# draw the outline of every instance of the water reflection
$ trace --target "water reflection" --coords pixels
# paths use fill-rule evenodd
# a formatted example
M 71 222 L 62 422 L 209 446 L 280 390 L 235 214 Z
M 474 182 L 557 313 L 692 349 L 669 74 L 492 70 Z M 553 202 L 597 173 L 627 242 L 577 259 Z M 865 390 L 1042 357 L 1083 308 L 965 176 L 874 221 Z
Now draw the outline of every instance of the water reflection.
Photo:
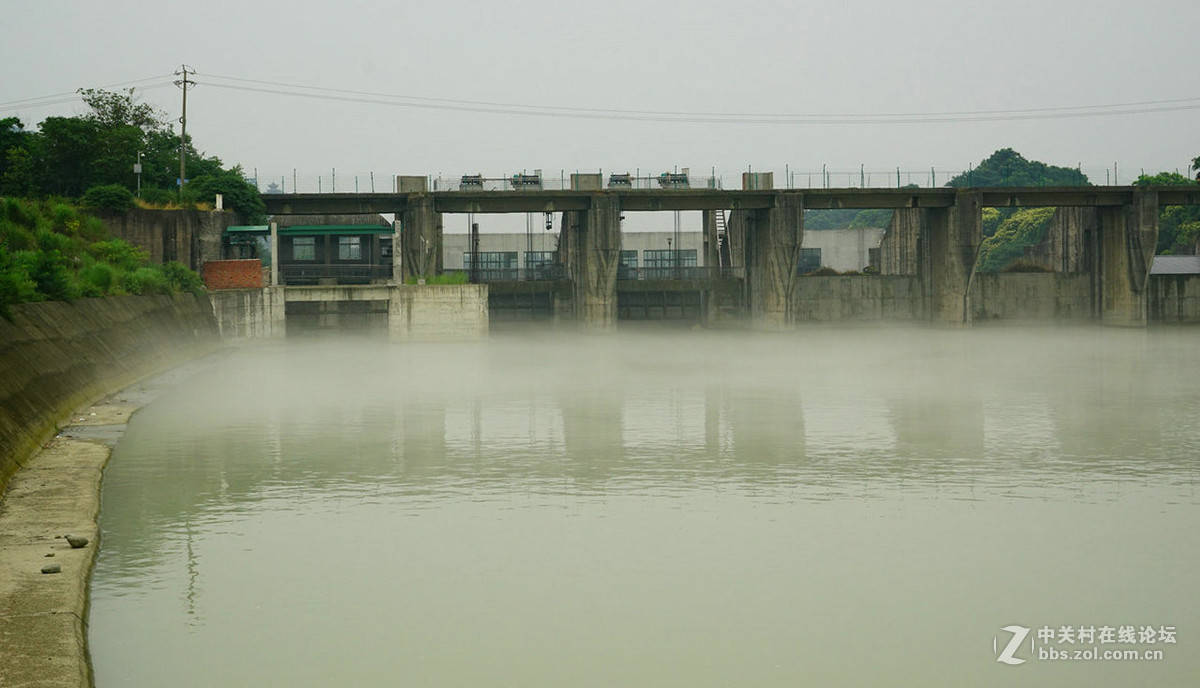
M 420 685 L 474 683 L 499 675 L 521 684 L 778 685 L 852 677 L 851 683 L 886 682 L 890 675 L 855 660 L 863 649 L 931 685 L 968 675 L 972 683 L 1002 685 L 987 655 L 995 628 L 1015 621 L 1068 623 L 1067 615 L 1167 614 L 1169 623 L 1200 628 L 1200 613 L 1179 573 L 1197 563 L 1195 454 L 1200 442 L 1200 399 L 1186 382 L 1197 373 L 1192 333 L 1056 332 L 817 331 L 765 338 L 705 333 L 554 340 L 499 338 L 480 345 L 395 347 L 367 341 L 258 347 L 233 352 L 136 415 L 105 476 L 102 551 L 94 581 L 92 642 L 101 687 L 134 671 L 146 685 L 192 681 L 144 667 L 147 652 L 187 652 L 227 667 L 229 676 L 198 673 L 195 682 L 320 684 L 318 677 Z M 266 642 L 266 667 L 228 660 L 226 644 Z M 299 627 L 328 641 L 329 652 L 296 657 Z M 1198 667 L 1180 651 L 1172 664 L 1133 677 L 1175 677 Z M 1083 672 L 1032 675 L 1032 681 L 1129 679 Z M 1157 562 L 1144 581 L 1159 592 L 1130 589 L 1138 568 L 1134 555 Z M 1101 601 L 1077 595 L 1080 567 L 1090 571 Z M 859 639 L 857 647 L 820 638 L 822 626 Z M 906 633 L 936 634 L 939 623 L 953 632 L 917 645 Z M 1057 542 L 1048 530 L 1080 533 L 1080 544 Z M 333 618 L 331 634 L 312 628 L 313 620 Z M 478 659 L 478 675 L 464 668 L 466 656 Z M 398 661 L 359 656 L 371 648 Z M 1038 570 L 1043 587 L 1026 585 Z

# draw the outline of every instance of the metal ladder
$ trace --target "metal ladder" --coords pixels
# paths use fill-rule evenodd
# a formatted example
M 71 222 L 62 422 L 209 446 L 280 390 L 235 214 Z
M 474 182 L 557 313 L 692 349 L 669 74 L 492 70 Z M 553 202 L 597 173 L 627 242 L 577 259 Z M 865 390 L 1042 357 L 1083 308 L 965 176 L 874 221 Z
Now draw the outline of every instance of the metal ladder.
M 719 267 L 731 267 L 731 257 L 724 210 L 715 210 L 715 217 L 716 235 L 717 243 L 718 263 Z

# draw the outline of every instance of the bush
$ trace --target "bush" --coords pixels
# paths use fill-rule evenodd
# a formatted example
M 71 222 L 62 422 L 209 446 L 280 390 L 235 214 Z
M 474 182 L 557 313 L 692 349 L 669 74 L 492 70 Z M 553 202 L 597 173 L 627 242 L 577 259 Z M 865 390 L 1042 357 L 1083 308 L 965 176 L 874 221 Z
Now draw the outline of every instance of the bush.
M 71 301 L 79 296 L 79 291 L 65 257 L 60 251 L 55 250 L 32 253 L 28 265 L 31 269 L 29 274 L 36 286 L 38 292 L 50 300 Z
M 11 305 L 24 302 L 38 300 L 37 287 L 29 274 L 24 261 L 19 260 L 16 255 L 0 244 L 0 315 L 7 319 L 11 319 Z
M 34 250 L 37 245 L 37 240 L 33 233 L 26 227 L 7 219 L 0 219 L 0 244 L 6 245 L 11 251 Z
M 43 229 L 37 232 L 37 248 L 43 251 L 57 251 L 64 254 L 69 254 L 73 253 L 73 243 L 70 238 L 57 232 Z
M 124 275 L 122 287 L 128 293 L 138 295 L 167 294 L 171 292 L 168 280 L 161 270 L 148 266 L 138 268 Z
M 203 283 L 198 274 L 177 261 L 170 261 L 159 268 L 172 291 L 180 291 L 195 294 L 203 293 L 204 288 Z
M 82 206 L 92 208 L 99 208 L 117 211 L 124 211 L 134 208 L 136 204 L 132 193 L 126 187 L 116 184 L 96 186 L 87 190 L 82 197 L 80 202 Z
M 79 276 L 81 292 L 83 296 L 98 297 L 110 294 L 117 282 L 116 272 L 112 266 L 104 263 L 93 263 L 80 271 Z
M 143 188 L 141 192 L 141 204 L 145 206 L 166 208 L 167 207 L 178 207 L 179 197 L 177 192 L 164 189 L 150 188 Z
M 132 271 L 145 264 L 149 258 L 148 252 L 121 239 L 115 239 L 93 243 L 88 252 L 96 259 L 107 263 L 123 271 Z
M 36 226 L 38 215 L 36 205 L 29 201 L 24 201 L 13 198 L 8 198 L 4 200 L 3 219 L 23 227 L 31 229 Z

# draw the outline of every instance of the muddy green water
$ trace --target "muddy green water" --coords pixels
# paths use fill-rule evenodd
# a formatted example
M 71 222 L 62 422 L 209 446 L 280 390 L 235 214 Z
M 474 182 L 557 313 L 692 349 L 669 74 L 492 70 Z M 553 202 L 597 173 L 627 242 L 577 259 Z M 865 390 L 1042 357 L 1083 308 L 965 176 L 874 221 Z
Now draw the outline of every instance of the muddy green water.
M 882 329 L 767 335 L 647 332 L 608 337 L 497 336 L 483 344 L 393 345 L 370 341 L 304 342 L 237 349 L 136 414 L 105 473 L 100 552 L 92 586 L 90 644 L 98 686 L 882 686 L 1193 685 L 1200 680 L 1200 469 L 1200 332 L 1196 331 Z M 1161 659 L 1072 659 L 1087 651 L 1161 651 Z M 1032 630 L 1005 655 L 1020 627 Z

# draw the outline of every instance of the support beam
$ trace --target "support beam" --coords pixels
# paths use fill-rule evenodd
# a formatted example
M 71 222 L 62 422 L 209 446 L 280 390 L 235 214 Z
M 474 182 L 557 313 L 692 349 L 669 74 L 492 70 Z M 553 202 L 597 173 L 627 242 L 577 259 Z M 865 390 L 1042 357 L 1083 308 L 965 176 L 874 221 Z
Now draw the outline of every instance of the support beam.
M 1154 190 L 1135 189 L 1132 203 L 1123 207 L 1098 209 L 1099 221 L 1099 293 L 1100 321 L 1106 325 L 1143 327 L 1147 325 L 1146 287 L 1158 237 L 1158 193 Z
M 981 193 L 973 191 L 956 193 L 954 206 L 946 208 L 931 208 L 925 211 L 925 221 L 919 247 L 921 271 L 930 319 L 937 323 L 955 327 L 969 326 L 971 318 L 969 295 L 979 249 L 982 241 L 981 211 L 983 206 Z
M 583 331 L 597 333 L 614 332 L 617 325 L 617 295 L 616 286 L 621 242 L 620 225 L 621 208 L 617 196 L 608 194 L 592 195 L 591 205 L 588 210 L 564 212 L 559 245 L 560 259 L 566 267 L 567 275 L 573 284 L 573 302 L 576 320 Z
M 393 228 L 391 251 L 391 266 L 392 270 L 391 279 L 392 283 L 397 284 L 403 284 L 404 280 L 403 267 L 404 262 L 402 249 L 403 243 L 402 229 L 403 223 L 399 216 L 393 223 L 392 230 Z
M 269 225 L 269 248 L 271 259 L 270 286 L 275 287 L 280 286 L 279 279 L 279 269 L 280 259 L 278 235 L 278 225 L 276 221 L 271 221 Z
M 719 247 L 717 233 L 716 213 L 724 211 L 708 210 L 702 210 L 702 238 L 703 246 L 702 267 L 716 267 L 720 265 L 718 251 Z
M 403 277 L 429 277 L 440 273 L 443 268 L 442 250 L 443 238 L 443 224 L 441 214 L 435 211 L 432 196 L 425 194 L 411 195 L 402 215 L 401 234 L 402 260 Z

